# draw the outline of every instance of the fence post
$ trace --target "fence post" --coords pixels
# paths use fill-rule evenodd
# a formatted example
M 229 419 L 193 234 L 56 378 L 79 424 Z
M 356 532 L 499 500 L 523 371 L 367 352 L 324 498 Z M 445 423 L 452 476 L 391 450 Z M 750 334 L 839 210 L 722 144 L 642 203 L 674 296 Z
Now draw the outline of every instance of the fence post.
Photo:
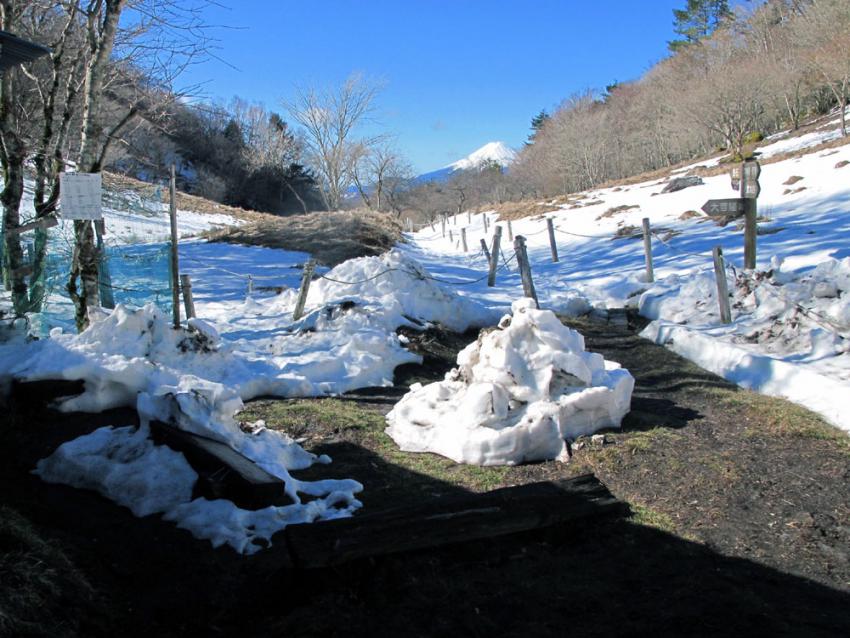
M 461 234 L 462 246 L 464 253 L 468 252 L 467 240 L 466 235 L 466 228 L 461 228 Z
M 485 235 L 488 231 L 488 218 L 486 214 L 487 213 L 482 213 L 483 219 L 483 224 Z
M 468 224 L 471 224 L 472 222 L 471 210 L 469 209 L 468 208 L 467 213 Z
M 552 258 L 553 263 L 559 262 L 558 255 L 557 246 L 555 238 L 554 227 L 553 221 L 551 217 L 546 218 Z
M 299 320 L 303 314 L 304 309 L 310 284 L 315 267 L 315 262 L 311 259 L 307 261 L 304 267 L 299 293 L 293 315 L 293 320 Z
M 650 283 L 654 282 L 654 273 L 652 257 L 651 231 L 650 226 L 650 222 L 648 218 L 643 218 L 642 222 L 643 230 L 643 241 L 645 254 L 646 274 L 646 281 Z
M 170 198 L 169 208 L 170 216 L 171 246 L 170 254 L 171 279 L 173 314 L 173 327 L 176 329 L 180 327 L 179 272 L 178 247 L 177 216 L 176 193 L 176 169 L 174 164 L 171 164 L 169 190 Z
M 444 238 L 446 234 L 446 219 L 444 214 L 442 215 L 441 216 L 441 225 L 442 237 Z
M 496 225 L 494 231 L 489 268 L 489 271 L 487 283 L 488 287 L 492 287 L 495 285 L 496 277 L 496 273 L 500 252 L 500 245 L 502 230 L 502 226 Z
M 725 267 L 722 250 L 722 246 L 715 246 L 712 250 L 718 297 L 721 321 L 724 325 L 731 323 L 731 312 L 730 308 L 728 287 L 725 272 Z
M 508 231 L 508 235 L 509 241 L 513 242 L 514 240 L 511 221 L 509 219 L 507 222 Z
M 453 243 L 453 232 L 450 228 L 449 231 L 449 235 L 450 243 L 454 244 Z
M 491 259 L 490 253 L 486 243 L 486 239 L 482 238 L 480 240 L 481 247 L 486 257 L 488 264 L 490 263 Z
M 183 295 L 185 309 L 187 318 L 196 318 L 195 309 L 193 299 L 190 275 L 184 274 L 180 275 L 181 287 Z
M 520 271 L 521 279 L 525 296 L 534 299 L 536 305 L 539 310 L 539 303 L 534 286 L 532 278 L 530 265 L 527 254 L 525 243 L 525 237 L 519 235 L 514 238 L 514 246 Z

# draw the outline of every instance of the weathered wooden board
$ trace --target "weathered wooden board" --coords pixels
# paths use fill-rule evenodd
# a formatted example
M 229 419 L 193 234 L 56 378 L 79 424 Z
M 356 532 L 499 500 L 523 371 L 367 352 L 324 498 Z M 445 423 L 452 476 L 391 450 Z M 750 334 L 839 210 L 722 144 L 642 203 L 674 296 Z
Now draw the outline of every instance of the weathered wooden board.
M 629 509 L 627 504 L 617 500 L 594 475 L 585 475 L 573 479 L 538 483 L 500 489 L 486 493 L 436 500 L 418 506 L 324 522 L 289 526 L 284 531 L 290 558 L 295 566 L 305 568 L 327 567 L 366 557 L 430 548 L 460 542 L 511 534 L 589 518 L 626 515 Z
M 209 498 L 225 498 L 245 509 L 258 509 L 272 505 L 285 505 L 293 502 L 286 494 L 284 482 L 260 467 L 222 442 L 182 430 L 171 425 L 159 422 L 151 422 L 151 430 L 154 440 L 182 453 L 199 475 L 201 494 Z

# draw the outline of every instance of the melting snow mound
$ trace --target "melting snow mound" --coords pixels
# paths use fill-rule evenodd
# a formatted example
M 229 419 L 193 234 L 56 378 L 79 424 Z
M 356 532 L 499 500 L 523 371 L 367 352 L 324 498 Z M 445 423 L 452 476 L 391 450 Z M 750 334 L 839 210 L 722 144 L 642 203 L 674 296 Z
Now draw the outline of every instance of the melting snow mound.
M 458 367 L 446 374 L 445 380 L 427 385 L 415 384 L 387 416 L 387 432 L 404 451 L 437 453 L 460 463 L 483 465 L 512 465 L 524 462 L 567 458 L 567 440 L 608 427 L 618 427 L 629 409 L 634 380 L 628 371 L 596 354 L 585 351 L 583 336 L 563 325 L 552 311 L 536 309 L 533 300 L 521 299 L 512 304 L 512 314 L 503 317 L 497 330 L 484 334 L 457 355 Z

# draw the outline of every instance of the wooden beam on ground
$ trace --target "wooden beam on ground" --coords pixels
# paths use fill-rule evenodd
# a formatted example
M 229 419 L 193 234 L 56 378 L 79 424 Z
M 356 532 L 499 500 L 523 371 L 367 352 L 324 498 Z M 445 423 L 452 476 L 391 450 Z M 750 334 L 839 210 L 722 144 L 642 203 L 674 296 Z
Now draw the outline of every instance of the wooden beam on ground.
M 629 505 L 616 499 L 596 477 L 591 474 L 571 479 L 536 483 L 501 489 L 481 494 L 472 494 L 430 501 L 420 505 L 323 522 L 288 526 L 282 533 L 286 535 L 286 545 L 293 565 L 304 568 L 321 568 L 367 557 L 432 548 L 455 543 L 499 536 L 594 518 L 623 516 L 629 513 Z
M 154 440 L 182 453 L 199 475 L 199 484 L 202 495 L 211 498 L 224 498 L 232 501 L 238 506 L 245 509 L 258 509 L 272 505 L 291 505 L 292 501 L 285 493 L 285 485 L 282 480 L 274 476 L 222 442 L 182 430 L 172 425 L 154 421 L 150 425 Z

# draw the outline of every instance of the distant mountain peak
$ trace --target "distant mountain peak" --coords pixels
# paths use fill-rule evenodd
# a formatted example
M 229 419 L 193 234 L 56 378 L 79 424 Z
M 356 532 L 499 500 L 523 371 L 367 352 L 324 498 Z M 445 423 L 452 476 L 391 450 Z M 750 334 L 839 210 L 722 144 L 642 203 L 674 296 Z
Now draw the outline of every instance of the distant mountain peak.
M 511 164 L 515 158 L 516 153 L 501 141 L 494 141 L 486 144 L 464 158 L 457 161 L 447 166 L 446 168 L 453 170 L 466 170 L 479 167 L 483 163 L 492 161 L 504 166 Z
M 454 172 L 479 168 L 483 163 L 493 161 L 505 168 L 515 160 L 516 152 L 500 141 L 494 141 L 486 144 L 464 158 L 435 171 L 418 176 L 414 181 L 421 183 L 432 181 L 437 182 L 447 181 Z

